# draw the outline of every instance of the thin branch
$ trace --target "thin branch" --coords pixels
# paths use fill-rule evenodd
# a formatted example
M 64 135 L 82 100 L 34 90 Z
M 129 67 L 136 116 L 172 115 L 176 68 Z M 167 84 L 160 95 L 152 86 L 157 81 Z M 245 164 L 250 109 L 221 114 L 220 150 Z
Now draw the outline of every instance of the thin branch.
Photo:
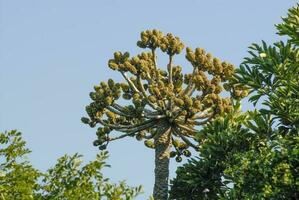
M 115 137 L 109 137 L 109 138 L 108 142 L 109 141 L 117 140 L 128 136 L 135 136 L 131 133 L 125 133 L 127 134 L 123 134 L 119 136 Z
M 212 110 L 212 108 L 208 108 L 204 110 L 198 115 L 195 115 L 191 118 L 194 119 L 199 119 L 206 118 L 203 116 L 210 114 L 214 114 L 209 112 L 213 111 Z
M 169 62 L 167 67 L 168 71 L 168 76 L 169 74 L 168 80 L 169 78 L 169 84 L 172 84 L 173 80 L 172 82 L 172 76 L 173 68 L 172 64 L 173 56 L 171 55 L 169 55 Z
M 181 124 L 177 124 L 180 128 L 188 132 L 196 133 L 200 132 L 199 131 L 191 127 L 186 126 Z
M 139 132 L 146 129 L 151 128 L 153 128 L 155 126 L 156 122 L 157 121 L 152 121 L 154 122 L 150 122 L 147 124 L 141 125 L 134 128 L 126 129 L 119 130 L 119 131 L 124 132 L 130 132 L 132 133 Z
M 98 122 L 104 126 L 106 126 L 116 130 L 121 131 L 123 129 L 132 129 L 140 126 L 145 125 L 149 123 L 156 123 L 155 121 L 157 120 L 148 120 L 139 124 L 129 125 L 124 125 L 120 124 L 114 125 L 116 124 L 111 124 L 107 123 L 102 120 L 98 120 Z
M 159 72 L 157 68 L 157 59 L 155 49 L 152 49 L 152 54 L 153 58 L 151 59 L 153 59 L 154 67 L 156 78 L 157 82 L 159 79 Z
M 132 115 L 126 114 L 109 106 L 107 107 L 106 108 L 106 109 L 118 115 L 126 117 L 134 118 L 134 116 Z
M 143 85 L 141 81 L 141 78 L 138 74 L 137 79 L 138 83 L 140 87 L 141 91 L 142 94 L 145 99 L 150 107 L 151 107 L 155 110 L 161 110 L 159 107 L 150 102 L 146 93 Z
M 196 115 L 191 118 L 192 120 L 201 119 L 205 119 L 205 118 L 213 116 L 214 113 L 201 113 L 200 115 Z
M 198 71 L 197 67 L 193 67 L 192 77 L 191 78 L 189 82 L 187 87 L 186 87 L 184 91 L 183 89 L 183 94 L 188 95 L 188 93 L 191 97 L 190 92 L 192 93 L 192 90 L 194 90 L 193 87 L 195 88 L 194 84 L 192 80 L 192 79 L 197 72 Z
M 174 131 L 176 134 L 178 136 L 189 146 L 193 147 L 195 150 L 198 150 L 198 146 L 197 146 L 191 142 L 181 133 L 180 132 L 178 128 L 176 127 L 174 127 Z
M 186 137 L 181 134 L 179 135 L 182 139 L 182 140 L 190 146 L 194 148 L 196 150 L 198 150 L 199 147 L 194 144 L 187 139 Z
M 122 75 L 128 83 L 132 90 L 136 92 L 136 93 L 140 93 L 140 92 L 132 81 L 127 77 L 126 72 L 125 74 L 122 70 L 121 73 Z
M 192 84 L 191 88 L 187 91 L 186 96 L 187 94 L 190 98 L 196 89 L 194 84 Z
M 197 125 L 205 125 L 206 124 L 212 119 L 213 115 L 211 116 L 207 119 L 203 121 L 198 122 L 200 121 L 194 121 L 194 124 Z
M 120 111 L 121 112 L 125 112 L 123 113 L 127 112 L 127 109 L 120 105 L 114 102 L 112 105 L 112 107 Z

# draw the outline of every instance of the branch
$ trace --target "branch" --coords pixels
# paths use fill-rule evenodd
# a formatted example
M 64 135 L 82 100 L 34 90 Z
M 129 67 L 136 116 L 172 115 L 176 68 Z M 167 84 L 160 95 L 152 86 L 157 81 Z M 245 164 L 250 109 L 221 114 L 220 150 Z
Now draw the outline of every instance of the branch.
M 150 107 L 151 107 L 155 110 L 161 110 L 159 107 L 150 102 L 146 93 L 143 85 L 141 81 L 141 78 L 138 74 L 137 79 L 138 83 L 140 87 L 141 91 L 142 94 L 145 99 Z
M 206 109 L 203 111 L 202 111 L 200 115 L 195 115 L 190 119 L 203 119 L 207 117 L 209 117 L 210 114 L 214 115 L 213 114 L 215 113 L 208 113 L 213 110 L 210 108 L 208 108 Z
M 127 77 L 126 72 L 125 74 L 122 70 L 121 73 L 122 75 L 128 83 L 132 90 L 136 92 L 136 93 L 140 93 L 140 92 L 131 80 Z
M 191 88 L 187 91 L 186 96 L 187 94 L 190 98 L 191 97 L 195 90 L 196 89 L 194 84 L 192 84 Z
M 159 72 L 157 68 L 157 64 L 156 55 L 155 49 L 152 49 L 153 62 L 154 64 L 155 73 L 157 81 L 159 80 Z
M 113 103 L 112 106 L 114 108 L 120 111 L 121 112 L 125 112 L 123 113 L 127 112 L 126 108 L 125 108 L 122 106 L 116 103 Z
M 207 114 L 203 114 L 196 116 L 195 116 L 190 119 L 194 120 L 199 119 L 203 119 L 208 118 L 214 115 L 214 113 L 205 113 Z
M 169 79 L 169 84 L 172 84 L 173 80 L 172 82 L 172 73 L 173 69 L 172 62 L 173 56 L 171 55 L 169 55 L 169 62 L 167 67 L 168 71 Z
M 116 137 L 109 137 L 108 140 L 109 141 L 117 140 L 128 136 L 135 136 L 131 133 L 127 133 Z
M 178 136 L 189 146 L 190 146 L 196 150 L 198 150 L 198 146 L 197 146 L 191 142 L 181 133 L 180 132 L 178 128 L 176 127 L 174 127 L 174 130 L 177 136 Z
M 199 121 L 194 121 L 194 124 L 197 125 L 202 125 L 206 124 L 212 119 L 213 115 L 211 116 L 207 119 L 203 121 L 197 122 Z
M 115 125 L 116 124 L 111 124 L 107 123 L 102 120 L 98 120 L 98 122 L 104 126 L 106 126 L 113 129 L 120 131 L 127 132 L 122 130 L 124 129 L 128 130 L 129 129 L 133 129 L 137 127 L 145 125 L 151 123 L 156 123 L 156 120 L 152 119 L 154 120 L 148 120 L 143 122 L 139 124 L 129 125 L 123 125 L 119 124 Z
M 133 136 L 138 132 L 142 131 L 150 127 L 148 124 L 149 127 L 140 127 L 140 128 L 135 130 L 131 132 L 129 132 L 125 134 L 119 135 L 121 136 L 113 137 L 109 137 L 109 138 L 108 142 L 109 141 L 117 140 L 128 136 Z M 148 136 L 144 136 L 144 138 L 149 139 L 153 138 L 155 135 L 155 134 Z
M 178 124 L 177 124 L 180 128 L 186 131 L 194 133 L 198 133 L 199 131 L 195 129 L 184 125 Z
M 192 77 L 191 78 L 189 83 L 188 84 L 187 88 L 185 88 L 185 91 L 184 89 L 183 94 L 188 95 L 188 93 L 191 97 L 191 94 L 189 94 L 190 92 L 193 93 L 192 91 L 195 89 L 192 89 L 196 87 L 194 85 L 192 79 L 198 70 L 197 67 L 193 67 Z
M 193 148 L 197 151 L 198 151 L 199 147 L 191 142 L 184 136 L 182 134 L 178 135 L 181 137 L 183 141 Z
M 107 107 L 106 108 L 106 109 L 118 115 L 126 117 L 134 118 L 134 116 L 132 115 L 126 114 L 109 106 Z

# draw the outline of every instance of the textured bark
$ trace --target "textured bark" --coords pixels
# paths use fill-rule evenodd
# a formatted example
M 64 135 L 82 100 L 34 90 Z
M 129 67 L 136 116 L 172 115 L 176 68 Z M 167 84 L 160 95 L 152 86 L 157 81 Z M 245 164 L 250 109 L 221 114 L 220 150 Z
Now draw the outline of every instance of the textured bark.
M 171 128 L 160 129 L 161 133 L 160 132 L 159 137 L 155 139 L 155 182 L 153 194 L 155 200 L 167 200 L 168 196 L 168 192 L 169 172 L 169 156 L 171 145 L 171 139 L 170 141 L 171 134 Z

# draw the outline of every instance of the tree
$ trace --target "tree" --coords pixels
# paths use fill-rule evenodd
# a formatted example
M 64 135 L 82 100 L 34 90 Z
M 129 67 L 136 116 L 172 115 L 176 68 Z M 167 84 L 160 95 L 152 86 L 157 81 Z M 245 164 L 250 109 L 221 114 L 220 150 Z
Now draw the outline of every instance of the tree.
M 0 133 L 0 199 L 3 200 L 29 200 L 34 199 L 34 193 L 38 190 L 38 186 L 37 181 L 40 176 L 40 172 L 33 168 L 31 164 L 23 158 L 31 151 L 25 147 L 25 141 L 23 141 L 21 137 L 21 133 L 15 130 L 4 133 Z
M 183 75 L 181 67 L 173 64 L 175 54 L 180 54 L 184 48 L 184 44 L 176 37 L 169 33 L 165 35 L 159 30 L 148 30 L 141 33 L 141 39 L 137 43 L 138 47 L 150 50 L 133 57 L 127 53 L 115 52 L 113 59 L 109 60 L 108 65 L 111 69 L 120 72 L 126 82 L 116 84 L 111 78 L 107 82 L 102 82 L 94 87 L 94 92 L 90 92 L 91 103 L 85 108 L 89 117 L 83 117 L 82 121 L 92 127 L 99 126 L 96 133 L 98 138 L 93 144 L 101 149 L 105 149 L 109 142 L 129 136 L 140 140 L 145 139 L 145 146 L 155 149 L 155 182 L 153 195 L 156 200 L 167 200 L 168 192 L 169 158 L 174 156 L 179 163 L 182 155 L 191 156 L 188 147 L 198 148 L 191 140 L 197 132 L 196 127 L 205 124 L 219 114 L 230 110 L 231 103 L 229 98 L 223 98 L 219 95 L 223 89 L 221 84 L 227 82 L 234 72 L 234 66 L 226 62 L 222 62 L 200 48 L 196 48 L 194 52 L 191 48 L 186 47 L 186 57 L 194 72 Z M 157 62 L 157 52 L 158 48 L 168 56 L 167 70 L 159 69 Z M 236 96 L 243 96 L 245 92 L 238 88 L 230 88 L 227 84 L 226 90 L 234 90 Z M 121 106 L 116 100 L 128 100 L 126 105 Z M 118 131 L 119 135 L 113 136 L 110 131 Z M 169 151 L 173 146 L 175 151 Z
M 102 152 L 97 155 L 97 159 L 82 166 L 81 156 L 77 154 L 70 156 L 66 155 L 60 158 L 55 166 L 49 169 L 46 173 L 42 173 L 32 167 L 32 165 L 24 158 L 31 151 L 25 147 L 25 142 L 22 138 L 20 132 L 14 130 L 8 132 L 0 133 L 0 200 L 45 200 L 49 199 L 70 200 L 76 199 L 89 200 L 103 199 L 120 200 L 130 200 L 137 196 L 141 191 L 141 187 L 130 188 L 123 182 L 116 184 L 111 183 L 105 178 L 101 172 L 102 168 L 108 166 L 104 161 L 108 156 L 107 152 Z
M 280 41 L 271 46 L 263 42 L 262 45 L 253 44 L 249 51 L 251 58 L 246 58 L 243 64 L 237 72 L 237 82 L 243 85 L 249 86 L 251 95 L 250 99 L 255 105 L 261 97 L 263 107 L 255 114 L 252 117 L 256 123 L 247 122 L 247 127 L 255 133 L 264 134 L 264 139 L 252 145 L 250 151 L 240 154 L 236 154 L 235 159 L 240 163 L 230 166 L 225 172 L 232 179 L 235 184 L 234 193 L 253 198 L 280 199 L 299 199 L 299 142 L 299 64 L 299 37 L 298 33 L 299 27 L 299 6 L 297 5 L 290 9 L 286 18 L 283 18 L 283 23 L 277 25 L 278 34 L 287 36 L 288 40 L 285 42 Z
M 43 200 L 60 200 L 64 199 L 66 200 L 77 199 L 88 200 L 97 199 L 126 200 L 131 200 L 141 192 L 141 186 L 134 188 L 129 187 L 123 182 L 116 184 L 109 183 L 108 181 L 101 172 L 102 168 L 108 166 L 104 161 L 108 156 L 108 152 L 104 151 L 97 155 L 96 160 L 92 161 L 86 165 L 82 166 L 81 156 L 77 154 L 70 156 L 66 155 L 58 159 L 57 163 L 54 167 L 49 169 L 46 174 L 44 174 L 40 187 L 41 191 L 38 196 Z
M 171 196 L 181 193 L 185 195 L 175 199 L 273 199 L 299 199 L 299 180 L 298 176 L 299 166 L 299 76 L 298 58 L 299 52 L 298 45 L 299 38 L 298 33 L 299 25 L 298 21 L 299 15 L 299 9 L 298 5 L 290 9 L 287 17 L 283 19 L 283 23 L 277 25 L 278 34 L 288 36 L 288 42 L 278 42 L 271 46 L 262 41 L 262 45 L 254 44 L 250 47 L 250 55 L 236 71 L 232 84 L 236 86 L 245 87 L 249 90 L 250 96 L 249 100 L 256 105 L 260 98 L 262 103 L 261 109 L 244 113 L 234 112 L 223 117 L 216 119 L 201 130 L 197 137 L 201 145 L 200 154 L 201 159 L 194 159 L 177 170 L 177 176 L 172 182 Z M 209 190 L 213 193 L 203 193 Z

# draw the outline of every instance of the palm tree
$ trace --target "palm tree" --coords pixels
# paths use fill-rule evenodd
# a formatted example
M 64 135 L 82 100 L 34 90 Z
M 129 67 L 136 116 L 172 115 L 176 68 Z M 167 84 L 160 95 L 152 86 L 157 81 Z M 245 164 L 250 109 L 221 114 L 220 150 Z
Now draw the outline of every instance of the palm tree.
M 173 61 L 175 54 L 180 54 L 185 47 L 179 38 L 169 33 L 165 35 L 159 30 L 148 30 L 141 33 L 141 39 L 136 43 L 139 47 L 150 50 L 133 57 L 127 53 L 115 52 L 113 59 L 109 60 L 108 65 L 111 69 L 120 72 L 126 82 L 116 83 L 111 78 L 107 82 L 102 82 L 94 87 L 94 91 L 90 93 L 92 101 L 86 108 L 88 118 L 83 117 L 82 121 L 92 127 L 99 126 L 96 133 L 98 138 L 93 143 L 102 150 L 106 148 L 109 142 L 126 137 L 134 137 L 138 140 L 144 140 L 145 146 L 155 149 L 155 182 L 153 194 L 155 200 L 166 200 L 168 195 L 169 161 L 171 157 L 175 157 L 178 162 L 182 160 L 181 155 L 190 156 L 189 146 L 198 150 L 197 145 L 191 141 L 197 132 L 196 127 L 204 125 L 216 116 L 231 109 L 231 103 L 229 98 L 223 98 L 219 95 L 223 91 L 222 84 L 229 91 L 233 91 L 237 97 L 243 94 L 241 89 L 237 87 L 229 87 L 228 81 L 232 76 L 234 69 L 233 64 L 222 62 L 200 48 L 196 48 L 194 52 L 191 48 L 186 48 L 186 58 L 192 66 L 192 72 L 183 75 L 181 66 L 174 65 Z M 157 49 L 167 54 L 168 58 L 167 71 L 159 68 L 157 62 Z M 116 102 L 120 99 L 127 100 L 126 106 Z M 120 135 L 115 135 L 117 131 Z

